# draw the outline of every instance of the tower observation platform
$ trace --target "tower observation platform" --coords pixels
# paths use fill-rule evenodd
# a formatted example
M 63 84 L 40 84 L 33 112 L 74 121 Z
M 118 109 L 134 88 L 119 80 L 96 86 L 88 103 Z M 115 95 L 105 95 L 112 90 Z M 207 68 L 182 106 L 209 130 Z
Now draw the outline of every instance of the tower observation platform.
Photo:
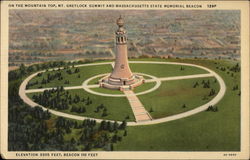
M 132 73 L 128 63 L 127 48 L 127 36 L 126 31 L 124 28 L 124 21 L 122 17 L 120 16 L 117 20 L 116 22 L 118 26 L 118 28 L 116 32 L 115 31 L 116 38 L 115 36 L 116 46 L 116 55 L 115 64 L 113 70 L 111 74 L 99 80 L 100 87 L 111 89 L 122 90 L 120 91 L 127 90 L 132 90 L 136 87 L 144 83 L 144 81 L 143 77 Z

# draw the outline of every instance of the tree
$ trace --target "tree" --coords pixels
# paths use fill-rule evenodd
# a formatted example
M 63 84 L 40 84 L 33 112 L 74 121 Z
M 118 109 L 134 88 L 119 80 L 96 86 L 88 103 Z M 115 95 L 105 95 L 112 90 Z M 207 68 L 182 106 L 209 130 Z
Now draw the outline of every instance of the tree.
M 128 115 L 124 118 L 126 119 L 130 119 L 130 116 Z
M 153 112 L 153 108 L 151 106 L 150 111 L 151 112 Z
M 112 142 L 115 143 L 117 142 L 118 138 L 118 137 L 115 133 L 112 137 Z
M 26 68 L 24 64 L 22 63 L 19 68 L 20 72 L 21 75 L 25 75 L 26 73 Z
M 111 142 L 110 150 L 113 151 L 114 149 L 113 144 Z
M 62 85 L 60 88 L 60 92 L 63 92 L 64 91 L 64 87 Z
M 85 146 L 84 150 L 86 151 L 90 151 L 92 148 L 92 144 L 91 143 L 87 143 Z
M 108 115 L 107 110 L 104 109 L 102 115 L 102 117 L 104 117 Z
M 114 128 L 113 126 L 114 130 L 115 132 L 117 130 L 119 125 L 118 124 L 116 120 L 113 124 Z
M 87 112 L 86 111 L 86 110 L 85 106 L 82 106 L 81 108 L 80 106 L 78 112 L 83 113 Z
M 100 125 L 99 130 L 106 130 L 107 128 L 107 122 L 106 121 L 102 121 Z
M 97 106 L 95 111 L 94 112 L 98 113 L 99 111 L 99 106 Z
M 66 72 L 69 74 L 72 74 L 71 68 L 70 70 L 69 68 Z
M 110 121 L 108 121 L 107 124 L 107 129 L 111 132 L 113 132 L 113 124 L 112 126 Z
M 123 136 L 127 136 L 127 130 L 124 130 L 124 132 Z
M 74 73 L 76 73 L 80 72 L 79 68 L 75 68 Z
M 66 127 L 65 130 L 67 134 L 71 133 L 71 130 L 69 126 L 64 126 Z
M 43 77 L 41 84 L 46 84 L 47 82 Z
M 215 94 L 215 90 L 213 89 L 211 89 L 209 95 L 209 96 L 213 96 Z
M 213 111 L 216 112 L 218 112 L 218 110 L 217 106 L 216 106 Z
M 123 120 L 119 127 L 119 129 L 125 129 L 127 125 L 127 123 L 124 119 L 124 122 Z
M 241 96 L 241 91 L 239 91 L 238 96 Z
M 33 66 L 29 66 L 27 69 L 28 72 L 33 72 L 34 70 Z
M 75 144 L 76 142 L 74 138 L 72 137 L 70 142 L 72 143 L 70 144 Z
M 199 84 L 200 83 L 196 82 L 193 87 L 193 88 L 197 88 L 195 87 L 199 86 Z

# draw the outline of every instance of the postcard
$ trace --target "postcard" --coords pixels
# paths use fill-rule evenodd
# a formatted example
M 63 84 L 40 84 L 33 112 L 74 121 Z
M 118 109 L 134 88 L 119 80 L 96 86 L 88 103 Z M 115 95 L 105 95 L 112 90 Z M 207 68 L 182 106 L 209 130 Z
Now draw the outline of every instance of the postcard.
M 243 1 L 75 1 L 50 1 L 1 1 L 1 122 L 1 158 L 6 159 L 249 159 L 249 22 L 249 1 Z

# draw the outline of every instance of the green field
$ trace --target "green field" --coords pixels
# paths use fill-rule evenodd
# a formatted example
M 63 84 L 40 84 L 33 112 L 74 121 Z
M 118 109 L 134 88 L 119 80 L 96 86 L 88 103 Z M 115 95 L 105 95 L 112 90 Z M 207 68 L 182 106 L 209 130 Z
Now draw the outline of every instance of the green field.
M 30 80 L 31 83 L 38 81 L 38 84 L 36 85 L 31 86 L 29 89 L 39 88 L 43 88 L 61 86 L 78 86 L 82 84 L 85 80 L 93 76 L 100 74 L 107 73 L 111 72 L 112 68 L 113 67 L 109 64 L 105 65 L 89 66 L 80 67 L 76 67 L 80 69 L 80 72 L 76 73 L 69 74 L 65 71 L 67 70 L 53 71 L 51 71 L 43 73 L 44 74 L 40 77 L 37 76 Z M 56 73 L 57 72 L 61 72 L 63 79 L 61 80 L 55 79 L 46 84 L 41 84 L 42 79 L 47 77 L 49 73 L 51 75 Z M 65 80 L 69 80 L 69 84 L 65 84 Z M 72 69 L 72 73 L 73 72 L 75 68 Z M 80 77 L 77 76 L 81 75 L 80 76 Z
M 156 82 L 148 82 L 150 83 L 145 83 L 133 89 L 135 90 L 132 90 L 136 93 L 142 92 L 148 90 L 152 88 L 156 85 Z
M 175 65 L 165 64 L 139 64 L 129 63 L 130 67 L 133 72 L 137 72 L 144 73 L 154 76 L 159 77 L 164 77 L 179 76 L 188 75 L 199 74 L 208 73 L 208 72 L 202 69 L 196 67 L 188 66 Z M 183 70 L 181 70 L 181 68 L 182 66 Z
M 215 95 L 211 96 L 208 96 L 212 88 L 218 93 L 219 89 L 219 85 L 217 81 L 215 84 L 215 78 L 198 78 L 194 79 L 179 80 L 171 81 L 163 81 L 160 87 L 156 90 L 147 94 L 143 95 L 139 95 L 138 97 L 141 101 L 146 109 L 150 111 L 152 107 L 153 112 L 150 112 L 151 116 L 156 119 L 161 118 L 172 115 L 190 110 L 199 106 L 206 103 L 212 99 Z M 202 83 L 203 79 L 205 81 L 210 81 L 210 88 L 203 88 Z M 192 88 L 197 81 L 200 85 L 195 88 Z M 185 109 L 183 106 L 185 103 Z M 202 98 L 206 97 L 206 99 Z M 154 99 L 154 101 L 151 100 Z
M 240 72 L 234 72 L 230 69 L 240 61 L 222 60 L 179 59 L 160 59 L 154 58 L 152 59 L 138 59 L 148 61 L 170 61 L 175 62 L 191 63 L 207 67 L 215 71 L 222 77 L 226 84 L 227 88 L 226 93 L 222 100 L 217 104 L 218 112 L 206 111 L 196 114 L 192 116 L 177 120 L 159 124 L 143 126 L 127 127 L 128 135 L 120 142 L 114 145 L 114 150 L 123 151 L 240 151 L 240 89 L 232 90 L 235 85 L 240 86 Z M 153 110 L 150 114 L 155 118 L 158 118 L 183 112 L 199 106 L 212 99 L 214 95 L 203 101 L 204 95 L 208 95 L 212 87 L 218 93 L 219 88 L 218 83 L 214 83 L 214 78 L 198 78 L 194 79 L 170 81 L 162 82 L 161 86 L 156 91 L 143 95 L 138 96 L 148 111 Z M 127 121 L 134 121 L 134 117 L 126 97 L 106 97 L 94 95 L 80 89 L 78 90 L 69 90 L 70 94 L 77 94 L 84 97 L 88 96 L 93 100 L 93 104 L 87 107 L 87 112 L 78 115 L 90 116 L 88 117 L 118 120 L 124 120 L 128 115 L 130 119 Z M 182 75 L 199 74 L 207 73 L 206 71 L 195 67 L 184 66 L 182 71 L 179 65 L 138 64 L 130 64 L 132 71 L 144 73 L 159 77 L 178 76 Z M 71 83 L 63 86 L 77 85 L 81 85 L 85 79 L 98 74 L 111 72 L 111 65 L 102 65 L 100 66 L 91 66 L 91 68 L 80 67 L 81 78 L 81 82 L 77 79 L 77 75 L 69 77 Z M 96 106 L 100 105 L 102 103 L 108 108 L 108 116 L 102 118 L 101 113 L 95 113 Z M 134 89 L 135 94 L 153 87 L 156 83 L 146 83 Z M 204 88 L 200 85 L 194 89 L 193 86 L 197 80 L 200 84 L 203 79 L 210 80 L 210 89 Z M 114 91 L 101 88 L 95 88 L 96 91 L 106 93 L 118 94 L 121 91 Z M 55 81 L 41 87 L 49 87 L 61 85 L 57 79 Z M 67 110 L 65 112 L 72 114 L 78 114 Z M 36 89 L 40 85 L 36 85 L 31 87 Z M 185 108 L 182 107 L 185 103 Z
M 95 118 L 99 118 L 103 119 L 121 121 L 125 120 L 126 117 L 129 116 L 129 120 L 128 118 L 127 121 L 134 121 L 134 117 L 132 111 L 132 110 L 126 98 L 127 97 L 107 97 L 90 94 L 82 89 L 78 89 L 74 90 L 68 90 L 72 97 L 75 95 L 79 95 L 81 97 L 87 98 L 88 96 L 91 100 L 93 104 L 86 106 L 86 112 L 84 113 L 69 112 L 72 106 L 69 109 L 65 110 L 60 110 L 60 112 L 64 112 L 66 113 Z M 108 116 L 102 117 L 102 110 L 100 110 L 97 114 L 95 111 L 97 107 L 97 106 L 101 105 L 102 103 L 107 109 Z M 34 94 L 39 94 L 37 93 L 29 93 L 28 95 L 31 99 Z M 76 105 L 83 105 L 85 104 L 80 103 Z
M 128 129 L 128 136 L 125 137 L 122 142 L 115 145 L 115 150 L 126 151 L 240 151 L 240 101 L 239 90 L 231 90 L 235 84 L 240 85 L 240 72 L 234 73 L 232 77 L 232 72 L 227 69 L 240 62 L 236 61 L 216 60 L 200 60 L 196 59 L 186 60 L 177 60 L 173 59 L 172 61 L 177 61 L 201 65 L 209 68 L 217 72 L 225 81 L 227 88 L 224 98 L 217 104 L 219 111 L 217 112 L 209 112 L 205 111 L 195 115 L 185 118 L 169 122 L 154 125 L 130 127 Z M 225 67 L 227 71 L 221 71 L 219 67 Z M 191 101 L 195 98 L 189 100 Z
M 96 78 L 95 78 L 88 82 L 88 85 L 99 84 L 99 80 L 104 77 L 98 77 Z

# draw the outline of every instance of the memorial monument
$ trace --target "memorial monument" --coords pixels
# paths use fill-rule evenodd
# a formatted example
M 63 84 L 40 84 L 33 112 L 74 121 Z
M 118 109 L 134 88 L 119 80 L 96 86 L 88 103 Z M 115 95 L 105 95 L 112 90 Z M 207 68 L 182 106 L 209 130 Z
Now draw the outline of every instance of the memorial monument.
M 116 35 L 116 40 L 115 38 L 116 44 L 116 55 L 115 64 L 113 70 L 111 74 L 99 80 L 100 87 L 111 89 L 117 89 L 122 91 L 125 90 L 131 90 L 140 85 L 144 82 L 144 81 L 143 77 L 132 73 L 128 63 L 127 48 L 127 36 L 126 31 L 124 28 L 124 21 L 122 17 L 120 16 L 117 20 L 118 29 L 115 33 Z

